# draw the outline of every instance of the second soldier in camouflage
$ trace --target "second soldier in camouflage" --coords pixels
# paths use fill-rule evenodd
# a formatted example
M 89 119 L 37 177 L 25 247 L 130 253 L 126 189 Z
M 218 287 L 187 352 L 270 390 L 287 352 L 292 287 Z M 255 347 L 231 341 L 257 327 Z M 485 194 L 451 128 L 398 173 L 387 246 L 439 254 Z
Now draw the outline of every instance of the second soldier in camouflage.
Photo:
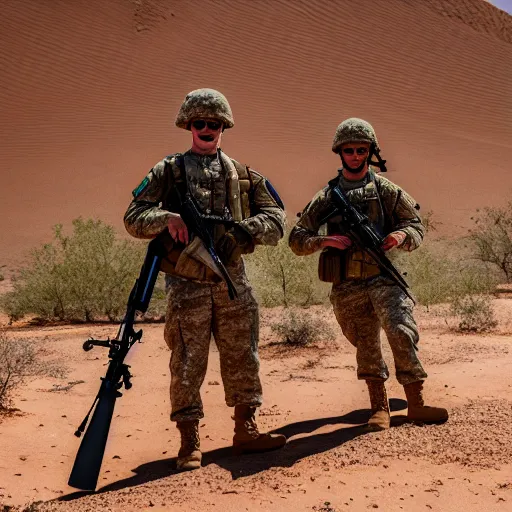
M 233 127 L 234 121 L 230 106 L 223 94 L 212 89 L 198 89 L 187 94 L 176 119 L 176 126 L 192 131 L 192 148 L 183 154 L 174 154 L 157 163 L 133 193 L 133 199 L 124 217 L 126 229 L 134 237 L 151 239 L 167 229 L 172 238 L 165 264 L 168 304 L 165 328 L 165 340 L 171 351 L 171 420 L 176 421 L 181 435 L 181 444 L 177 464 L 179 470 L 200 468 L 201 458 L 198 422 L 204 416 L 200 389 L 206 374 L 210 340 L 212 333 L 219 351 L 221 371 L 227 405 L 234 408 L 235 432 L 233 444 L 236 452 L 260 452 L 282 447 L 286 441 L 285 436 L 259 433 L 254 414 L 262 402 L 262 390 L 259 375 L 258 343 L 259 333 L 258 306 L 246 276 L 242 255 L 253 251 L 256 245 L 275 245 L 284 234 L 285 216 L 282 203 L 272 186 L 263 176 L 231 159 L 220 150 L 220 142 L 223 131 Z M 238 292 L 237 298 L 230 300 L 226 284 L 218 274 L 200 240 L 189 232 L 180 215 L 180 206 L 176 190 L 181 190 L 181 197 L 189 193 L 201 214 L 210 219 L 215 219 L 213 233 L 216 249 L 225 265 Z
M 395 282 L 384 276 L 376 263 L 346 235 L 341 217 L 333 217 L 327 223 L 327 235 L 318 235 L 323 220 L 332 209 L 330 186 L 318 192 L 302 213 L 289 238 L 289 244 L 296 255 L 308 255 L 322 249 L 319 265 L 319 275 L 324 280 L 333 283 L 330 299 L 337 319 L 345 336 L 357 349 L 357 377 L 366 381 L 369 391 L 372 413 L 369 423 L 371 429 L 384 429 L 390 426 L 389 407 L 384 383 L 390 375 L 382 354 L 380 336 L 381 327 L 385 331 L 394 357 L 397 380 L 404 386 L 408 401 L 408 416 L 410 420 L 429 423 L 445 421 L 448 416 L 446 409 L 424 406 L 422 392 L 423 382 L 427 376 L 417 356 L 418 330 L 413 315 L 413 302 Z M 386 251 L 395 247 L 408 251 L 416 249 L 423 241 L 424 229 L 418 212 L 419 206 L 405 191 L 370 168 L 369 164 L 373 154 L 378 156 L 379 148 L 373 127 L 363 119 L 351 118 L 341 122 L 336 131 L 331 150 L 340 155 L 343 164 L 338 176 L 339 184 L 353 205 L 368 217 L 373 227 L 384 239 L 382 248 Z

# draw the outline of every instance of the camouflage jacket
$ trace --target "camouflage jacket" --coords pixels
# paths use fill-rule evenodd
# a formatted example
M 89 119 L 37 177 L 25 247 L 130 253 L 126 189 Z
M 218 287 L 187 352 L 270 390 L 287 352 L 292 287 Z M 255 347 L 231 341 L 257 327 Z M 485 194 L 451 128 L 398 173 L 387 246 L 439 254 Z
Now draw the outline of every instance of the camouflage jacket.
M 397 231 L 403 232 L 406 236 L 400 248 L 409 251 L 416 249 L 422 242 L 425 230 L 418 212 L 419 206 L 413 198 L 395 184 L 378 174 L 373 173 L 373 177 L 377 190 L 376 196 L 382 206 L 384 235 Z M 320 249 L 320 245 L 322 237 L 318 235 L 322 220 L 332 208 L 330 197 L 330 188 L 326 187 L 317 193 L 303 211 L 299 220 L 291 232 L 289 238 L 289 244 L 293 252 L 298 255 L 309 255 Z M 346 191 L 347 195 L 352 203 L 358 205 L 369 201 L 364 197 L 360 198 L 362 187 Z M 343 234 L 343 228 L 334 229 L 330 226 L 329 233 L 338 233 Z
M 179 212 L 179 206 L 170 204 L 169 210 L 163 208 L 162 204 L 170 197 L 170 185 L 172 181 L 166 173 L 180 174 L 176 168 L 174 155 L 170 155 L 156 164 L 133 192 L 133 198 L 124 216 L 125 227 L 132 236 L 139 238 L 152 239 L 164 230 L 171 215 L 170 210 Z M 252 190 L 249 195 L 250 201 L 250 215 L 238 224 L 250 234 L 254 245 L 276 245 L 283 235 L 285 226 L 285 214 L 283 206 L 277 194 L 266 178 L 250 168 L 246 168 L 252 185 Z M 215 194 L 225 199 L 226 191 L 218 189 L 228 185 L 224 175 L 220 177 L 214 182 L 208 169 L 201 165 L 201 156 L 188 151 L 185 155 L 195 164 L 195 172 L 192 180 L 187 180 L 188 188 L 194 187 L 193 195 L 198 199 L 208 194 Z M 199 209 L 203 210 L 200 200 L 198 202 Z M 212 182 L 212 190 L 207 189 Z

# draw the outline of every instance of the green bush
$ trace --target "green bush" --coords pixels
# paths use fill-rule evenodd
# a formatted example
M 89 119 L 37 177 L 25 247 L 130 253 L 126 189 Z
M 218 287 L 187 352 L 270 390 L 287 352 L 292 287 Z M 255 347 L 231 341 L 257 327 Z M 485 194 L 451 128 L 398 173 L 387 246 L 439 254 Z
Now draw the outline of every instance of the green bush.
M 455 299 L 451 305 L 451 313 L 458 318 L 458 323 L 457 330 L 461 332 L 488 332 L 495 328 L 498 324 L 495 318 L 492 300 L 489 296 L 468 295 L 464 297 Z
M 303 310 L 287 309 L 282 319 L 278 322 L 271 324 L 271 330 L 278 335 L 282 343 L 295 347 L 304 347 L 309 346 L 319 341 L 333 341 L 335 338 L 335 334 L 331 327 L 321 319 L 314 316 Z
M 452 301 L 470 294 L 487 293 L 494 289 L 499 279 L 496 274 L 489 265 L 472 258 L 471 252 L 463 246 L 463 240 L 437 240 L 431 241 L 427 239 L 419 248 L 410 253 L 400 251 L 395 253 L 392 258 L 398 269 L 405 273 L 405 277 L 419 303 L 428 307 L 434 304 Z
M 330 288 L 329 284 L 319 281 L 318 276 L 318 253 L 310 256 L 296 257 L 288 246 L 288 237 L 290 230 L 289 228 L 276 247 L 268 246 L 259 246 L 254 253 L 245 257 L 247 272 L 251 284 L 260 303 L 267 308 L 281 305 L 288 306 L 306 306 L 327 303 Z
M 13 284 L 14 289 L 1 298 L 0 306 L 12 320 L 17 320 L 28 314 L 35 315 L 42 320 L 92 321 L 99 318 L 119 319 L 124 312 L 129 293 L 134 283 L 144 259 L 145 245 L 134 241 L 117 241 L 114 228 L 98 220 L 77 218 L 73 222 L 73 233 L 69 236 L 65 236 L 61 225 L 54 226 L 54 241 L 33 251 L 28 265 L 22 269 L 15 278 Z

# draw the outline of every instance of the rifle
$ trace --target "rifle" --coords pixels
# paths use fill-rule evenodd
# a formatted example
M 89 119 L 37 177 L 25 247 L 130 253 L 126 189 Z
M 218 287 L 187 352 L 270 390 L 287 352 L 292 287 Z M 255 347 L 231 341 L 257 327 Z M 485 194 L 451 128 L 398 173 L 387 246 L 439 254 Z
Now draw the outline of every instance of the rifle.
M 135 316 L 137 312 L 143 313 L 147 311 L 162 260 L 166 253 L 162 240 L 164 236 L 169 236 L 167 229 L 149 243 L 145 259 L 141 269 L 140 274 L 133 287 L 129 296 L 126 312 L 118 331 L 116 338 L 104 340 L 88 339 L 83 345 L 84 351 L 90 351 L 95 345 L 109 348 L 109 361 L 106 375 L 101 380 L 101 386 L 89 411 L 75 433 L 77 437 L 81 436 L 86 427 L 90 414 L 94 410 L 91 420 L 80 445 L 71 473 L 68 484 L 73 487 L 84 490 L 95 490 L 103 458 L 116 400 L 123 394 L 119 391 L 124 384 L 126 391 L 132 387 L 131 376 L 128 365 L 124 364 L 124 360 L 132 346 L 142 338 L 143 330 L 134 331 Z
M 375 231 L 371 224 L 370 220 L 351 204 L 346 194 L 337 182 L 330 181 L 331 198 L 336 208 L 321 220 L 321 225 L 336 216 L 341 215 L 343 219 L 342 224 L 346 230 L 348 235 L 362 251 L 366 252 L 375 262 L 381 270 L 383 275 L 393 280 L 412 301 L 417 302 L 410 291 L 407 283 L 400 273 L 393 264 L 387 257 L 381 247 L 384 239 Z
M 232 300 L 238 296 L 235 286 L 228 272 L 217 253 L 215 249 L 215 244 L 211 229 L 207 224 L 221 223 L 227 226 L 232 226 L 236 222 L 230 217 L 222 217 L 214 215 L 207 215 L 201 214 L 193 198 L 190 193 L 186 193 L 182 199 L 176 187 L 176 193 L 181 203 L 180 214 L 189 232 L 194 234 L 200 238 L 227 285 L 229 297 Z
M 143 313 L 147 311 L 162 260 L 167 253 L 163 239 L 170 236 L 167 229 L 149 243 L 145 259 L 138 278 L 133 286 L 128 300 L 127 309 L 116 338 L 104 340 L 88 339 L 83 345 L 84 351 L 90 351 L 95 345 L 109 348 L 109 359 L 108 368 L 91 408 L 75 433 L 78 438 L 84 432 L 91 414 L 94 410 L 91 420 L 80 445 L 68 483 L 72 487 L 84 490 L 95 490 L 102 462 L 115 405 L 116 399 L 122 395 L 119 390 L 124 386 L 128 391 L 132 386 L 129 365 L 124 364 L 124 360 L 132 346 L 142 338 L 142 329 L 136 332 L 133 328 L 136 312 Z M 235 223 L 232 219 L 210 215 L 206 216 L 201 214 L 189 193 L 181 202 L 181 215 L 189 231 L 199 237 L 227 283 L 229 296 L 233 300 L 237 295 L 237 291 L 225 267 L 217 254 L 212 234 L 205 222 L 221 222 L 228 225 Z

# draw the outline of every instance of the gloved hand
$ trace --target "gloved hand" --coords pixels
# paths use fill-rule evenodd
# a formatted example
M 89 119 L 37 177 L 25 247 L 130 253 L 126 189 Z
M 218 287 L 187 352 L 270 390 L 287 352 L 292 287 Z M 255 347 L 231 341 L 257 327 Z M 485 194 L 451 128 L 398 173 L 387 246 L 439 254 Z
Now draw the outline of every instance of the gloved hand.
M 384 251 L 388 251 L 394 247 L 398 247 L 402 245 L 406 238 L 406 234 L 401 231 L 396 231 L 389 234 L 383 241 L 382 248 Z
M 320 244 L 321 248 L 331 247 L 335 248 L 339 250 L 344 250 L 352 245 L 352 240 L 348 237 L 344 235 L 330 235 L 322 237 Z
M 237 225 L 229 230 L 220 238 L 216 244 L 216 250 L 219 256 L 225 265 L 227 265 L 239 259 L 241 255 L 251 251 L 253 245 L 252 238 L 247 231 Z

